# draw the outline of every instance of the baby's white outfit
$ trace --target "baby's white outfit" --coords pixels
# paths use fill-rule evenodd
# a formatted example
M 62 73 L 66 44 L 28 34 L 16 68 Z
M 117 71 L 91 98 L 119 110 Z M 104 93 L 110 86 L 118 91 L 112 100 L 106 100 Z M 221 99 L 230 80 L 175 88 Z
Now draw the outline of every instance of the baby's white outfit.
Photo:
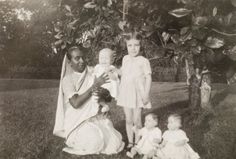
M 192 149 L 188 143 L 182 146 L 178 146 L 177 147 L 176 142 L 185 140 L 188 142 L 189 140 L 186 134 L 183 130 L 179 129 L 180 130 L 168 130 L 164 132 L 163 136 L 163 140 L 164 140 L 167 142 L 165 146 L 162 149 L 158 150 L 157 155 L 159 157 L 162 159 L 200 159 L 199 155 Z
M 138 152 L 138 153 L 146 155 L 150 153 L 151 151 L 155 150 L 155 144 L 154 140 L 157 139 L 161 142 L 162 134 L 161 130 L 157 127 L 153 128 L 154 129 L 149 130 L 145 127 L 143 127 L 143 128 L 139 130 L 139 134 L 141 137 L 141 138 L 135 147 L 137 148 Z
M 109 79 L 109 83 L 106 83 L 102 85 L 102 87 L 107 89 L 107 91 L 108 89 L 112 97 L 116 99 L 117 98 L 119 83 L 118 73 L 114 72 L 112 74 L 117 78 L 115 79 Z M 97 64 L 94 69 L 94 75 L 97 77 L 101 76 L 104 72 L 105 74 L 107 69 L 114 70 L 116 69 L 116 67 L 112 65 L 108 66 L 109 67 L 99 64 Z

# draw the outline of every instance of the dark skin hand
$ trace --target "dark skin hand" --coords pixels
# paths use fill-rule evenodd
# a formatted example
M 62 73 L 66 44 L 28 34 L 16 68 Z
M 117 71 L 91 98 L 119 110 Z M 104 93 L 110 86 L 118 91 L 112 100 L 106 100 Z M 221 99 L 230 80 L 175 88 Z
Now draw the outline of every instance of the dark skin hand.
M 76 94 L 69 99 L 70 104 L 74 107 L 73 108 L 77 109 L 81 107 L 92 95 L 93 93 L 96 94 L 97 90 L 97 88 L 101 86 L 106 83 L 109 83 L 109 78 L 107 74 L 103 73 L 102 75 L 97 78 L 95 78 L 94 83 L 87 91 L 82 94 L 78 95 L 79 94 Z

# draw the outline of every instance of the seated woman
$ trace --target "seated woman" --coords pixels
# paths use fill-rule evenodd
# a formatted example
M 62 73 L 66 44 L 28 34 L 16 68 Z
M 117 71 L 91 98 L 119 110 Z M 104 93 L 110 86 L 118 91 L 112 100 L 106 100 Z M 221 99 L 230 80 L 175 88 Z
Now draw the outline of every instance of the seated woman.
M 73 154 L 78 155 L 97 154 L 101 153 L 106 154 L 114 154 L 119 152 L 123 149 L 124 145 L 121 134 L 114 128 L 112 122 L 105 116 L 100 116 L 98 112 L 99 110 L 99 104 L 97 99 L 92 97 L 94 93 L 98 92 L 100 86 L 108 82 L 108 76 L 104 74 L 96 78 L 92 75 L 92 71 L 87 67 L 85 60 L 85 51 L 81 48 L 77 47 L 73 47 L 68 50 L 63 62 L 57 108 L 55 125 L 53 133 L 58 136 L 66 139 L 66 146 L 63 151 Z

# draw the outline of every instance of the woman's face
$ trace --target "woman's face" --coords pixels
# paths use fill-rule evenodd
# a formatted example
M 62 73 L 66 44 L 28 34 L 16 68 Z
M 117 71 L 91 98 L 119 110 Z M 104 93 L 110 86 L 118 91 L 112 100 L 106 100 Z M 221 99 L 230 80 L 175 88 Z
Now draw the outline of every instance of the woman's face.
M 128 54 L 134 57 L 138 56 L 140 52 L 140 40 L 132 39 L 126 41 L 127 46 Z
M 71 59 L 70 61 L 72 69 L 77 72 L 81 72 L 79 73 L 83 72 L 86 66 L 86 64 L 84 58 L 84 54 L 79 50 L 73 50 L 71 53 Z

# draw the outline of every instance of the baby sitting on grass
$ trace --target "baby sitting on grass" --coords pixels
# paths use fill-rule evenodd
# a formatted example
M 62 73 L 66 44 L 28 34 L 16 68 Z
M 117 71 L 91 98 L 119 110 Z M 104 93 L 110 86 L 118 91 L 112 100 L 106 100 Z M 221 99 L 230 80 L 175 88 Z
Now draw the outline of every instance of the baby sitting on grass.
M 200 159 L 199 155 L 191 148 L 189 144 L 188 145 L 189 140 L 186 134 L 183 130 L 180 129 L 181 125 L 181 116 L 177 114 L 171 114 L 168 118 L 168 126 L 167 124 L 168 129 L 163 134 L 163 140 L 160 146 L 160 149 L 158 149 L 155 157 L 153 158 L 158 159 Z
M 136 129 L 133 131 L 138 131 L 139 139 L 137 143 L 134 147 L 130 148 L 132 149 L 126 153 L 128 157 L 132 158 L 137 154 L 144 155 L 143 158 L 144 159 L 152 158 L 153 157 L 155 153 L 157 148 L 159 147 L 159 143 L 161 142 L 162 133 L 160 129 L 157 127 L 158 123 L 158 118 L 156 114 L 150 113 L 145 116 L 145 121 L 144 125 L 145 125 L 143 128 L 138 130 Z

